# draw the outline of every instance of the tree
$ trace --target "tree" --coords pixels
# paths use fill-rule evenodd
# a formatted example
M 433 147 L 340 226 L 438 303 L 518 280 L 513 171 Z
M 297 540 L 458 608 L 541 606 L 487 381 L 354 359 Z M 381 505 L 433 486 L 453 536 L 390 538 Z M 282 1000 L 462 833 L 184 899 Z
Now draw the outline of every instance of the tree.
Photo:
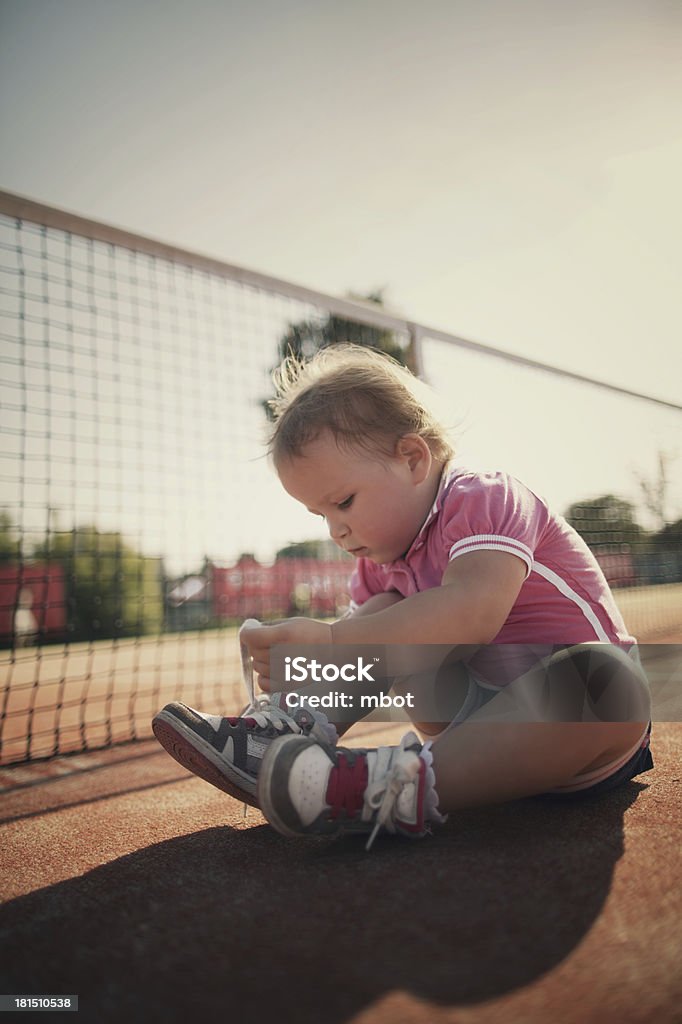
M 628 501 L 609 494 L 592 499 L 587 499 L 571 504 L 565 513 L 565 517 L 591 548 L 604 551 L 625 545 L 632 551 L 641 550 L 647 545 L 648 534 L 636 521 L 634 505 Z
M 125 543 L 121 533 L 99 532 L 95 526 L 83 526 L 70 531 L 56 534 L 45 544 L 36 548 L 35 557 L 48 562 L 60 562 L 63 566 L 67 585 L 70 627 L 73 640 L 87 640 L 139 635 L 157 631 L 163 626 L 163 594 L 162 565 L 160 560 L 143 556 Z
M 682 518 L 675 522 L 668 524 L 661 530 L 652 537 L 652 543 L 655 549 L 659 550 L 668 551 L 682 552 Z
M 19 548 L 16 534 L 16 530 L 11 517 L 7 510 L 3 509 L 0 512 L 0 564 L 4 564 L 12 561 L 17 561 Z
M 320 559 L 324 557 L 324 542 L 319 540 L 305 540 L 307 541 L 294 542 L 278 550 L 275 557 L 276 559 L 292 559 L 307 558 Z
M 375 348 L 391 356 L 414 372 L 416 368 L 414 354 L 410 346 L 405 346 L 392 331 L 342 317 L 330 313 L 324 318 L 306 320 L 291 324 L 287 332 L 281 339 L 278 346 L 280 362 L 289 356 L 304 360 L 311 358 L 318 350 L 338 343 L 350 343 Z M 383 303 L 383 296 L 380 290 L 363 297 L 350 295 L 354 299 L 381 307 Z M 266 399 L 262 404 L 268 418 L 272 421 L 273 415 Z
M 645 507 L 654 517 L 657 527 L 661 530 L 665 528 L 669 521 L 667 516 L 669 500 L 669 484 L 668 467 L 676 458 L 676 454 L 659 451 L 657 458 L 657 469 L 655 477 L 650 479 L 639 473 L 635 474 L 641 490 Z

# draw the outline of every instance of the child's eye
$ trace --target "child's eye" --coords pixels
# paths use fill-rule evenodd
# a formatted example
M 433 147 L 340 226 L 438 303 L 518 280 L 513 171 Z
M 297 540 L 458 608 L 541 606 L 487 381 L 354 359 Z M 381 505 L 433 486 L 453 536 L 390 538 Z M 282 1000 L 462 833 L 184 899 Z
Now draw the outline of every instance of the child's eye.
M 345 510 L 351 507 L 354 499 L 354 495 L 351 495 L 346 499 L 338 504 L 338 509 Z

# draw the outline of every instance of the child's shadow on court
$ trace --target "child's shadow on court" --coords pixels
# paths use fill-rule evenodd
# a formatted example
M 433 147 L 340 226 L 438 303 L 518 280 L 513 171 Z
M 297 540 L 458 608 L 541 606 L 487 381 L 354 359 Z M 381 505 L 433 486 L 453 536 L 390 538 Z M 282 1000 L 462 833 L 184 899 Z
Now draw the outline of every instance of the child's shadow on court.
M 360 836 L 324 843 L 283 839 L 264 824 L 243 830 L 220 827 L 162 842 L 76 877 L 8 903 L 0 912 L 0 933 L 4 935 L 3 992 L 79 993 L 86 1021 L 190 1020 L 203 1011 L 244 1024 L 271 1016 L 278 1021 L 345 1021 L 396 989 L 447 1008 L 491 999 L 533 981 L 568 956 L 595 922 L 610 890 L 614 868 L 623 851 L 623 816 L 645 785 L 633 782 L 620 790 L 576 804 L 543 798 L 457 814 L 430 839 L 417 842 L 380 837 L 369 855 Z

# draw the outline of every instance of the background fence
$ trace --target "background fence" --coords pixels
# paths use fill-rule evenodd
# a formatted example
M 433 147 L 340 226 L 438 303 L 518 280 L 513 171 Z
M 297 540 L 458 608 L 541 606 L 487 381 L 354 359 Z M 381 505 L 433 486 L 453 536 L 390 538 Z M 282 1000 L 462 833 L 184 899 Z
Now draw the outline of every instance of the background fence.
M 271 394 L 270 373 L 290 344 L 306 355 L 318 345 L 345 339 L 377 344 L 395 353 L 436 388 L 463 462 L 514 472 L 578 525 L 601 560 L 631 629 L 645 640 L 682 640 L 681 408 L 407 322 L 370 301 L 336 299 L 4 194 L 0 194 L 0 310 L 2 438 L 0 457 L 0 764 L 149 736 L 149 718 L 168 698 L 236 710 L 235 625 L 245 616 L 336 615 L 346 602 L 349 564 L 324 541 L 322 529 L 283 493 L 263 456 L 264 402 Z

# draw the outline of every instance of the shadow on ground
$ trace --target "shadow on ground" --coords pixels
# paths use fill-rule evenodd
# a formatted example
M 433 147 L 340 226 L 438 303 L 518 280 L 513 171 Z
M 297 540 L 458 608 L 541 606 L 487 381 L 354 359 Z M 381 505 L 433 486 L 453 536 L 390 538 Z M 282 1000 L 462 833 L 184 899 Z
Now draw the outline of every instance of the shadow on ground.
M 276 1021 L 341 1023 L 391 991 L 400 990 L 448 1008 L 496 998 L 538 978 L 568 956 L 591 928 L 608 895 L 616 862 L 623 853 L 623 815 L 645 785 L 632 783 L 622 789 L 581 803 L 568 804 L 546 798 L 462 813 L 430 839 L 417 843 L 382 836 L 367 855 L 359 838 L 320 843 L 282 839 L 266 825 L 240 830 L 216 827 L 154 845 L 75 878 L 13 900 L 0 910 L 2 992 L 78 993 L 82 1020 L 108 1022 L 194 1019 L 201 1013 L 246 1024 L 275 1016 Z

